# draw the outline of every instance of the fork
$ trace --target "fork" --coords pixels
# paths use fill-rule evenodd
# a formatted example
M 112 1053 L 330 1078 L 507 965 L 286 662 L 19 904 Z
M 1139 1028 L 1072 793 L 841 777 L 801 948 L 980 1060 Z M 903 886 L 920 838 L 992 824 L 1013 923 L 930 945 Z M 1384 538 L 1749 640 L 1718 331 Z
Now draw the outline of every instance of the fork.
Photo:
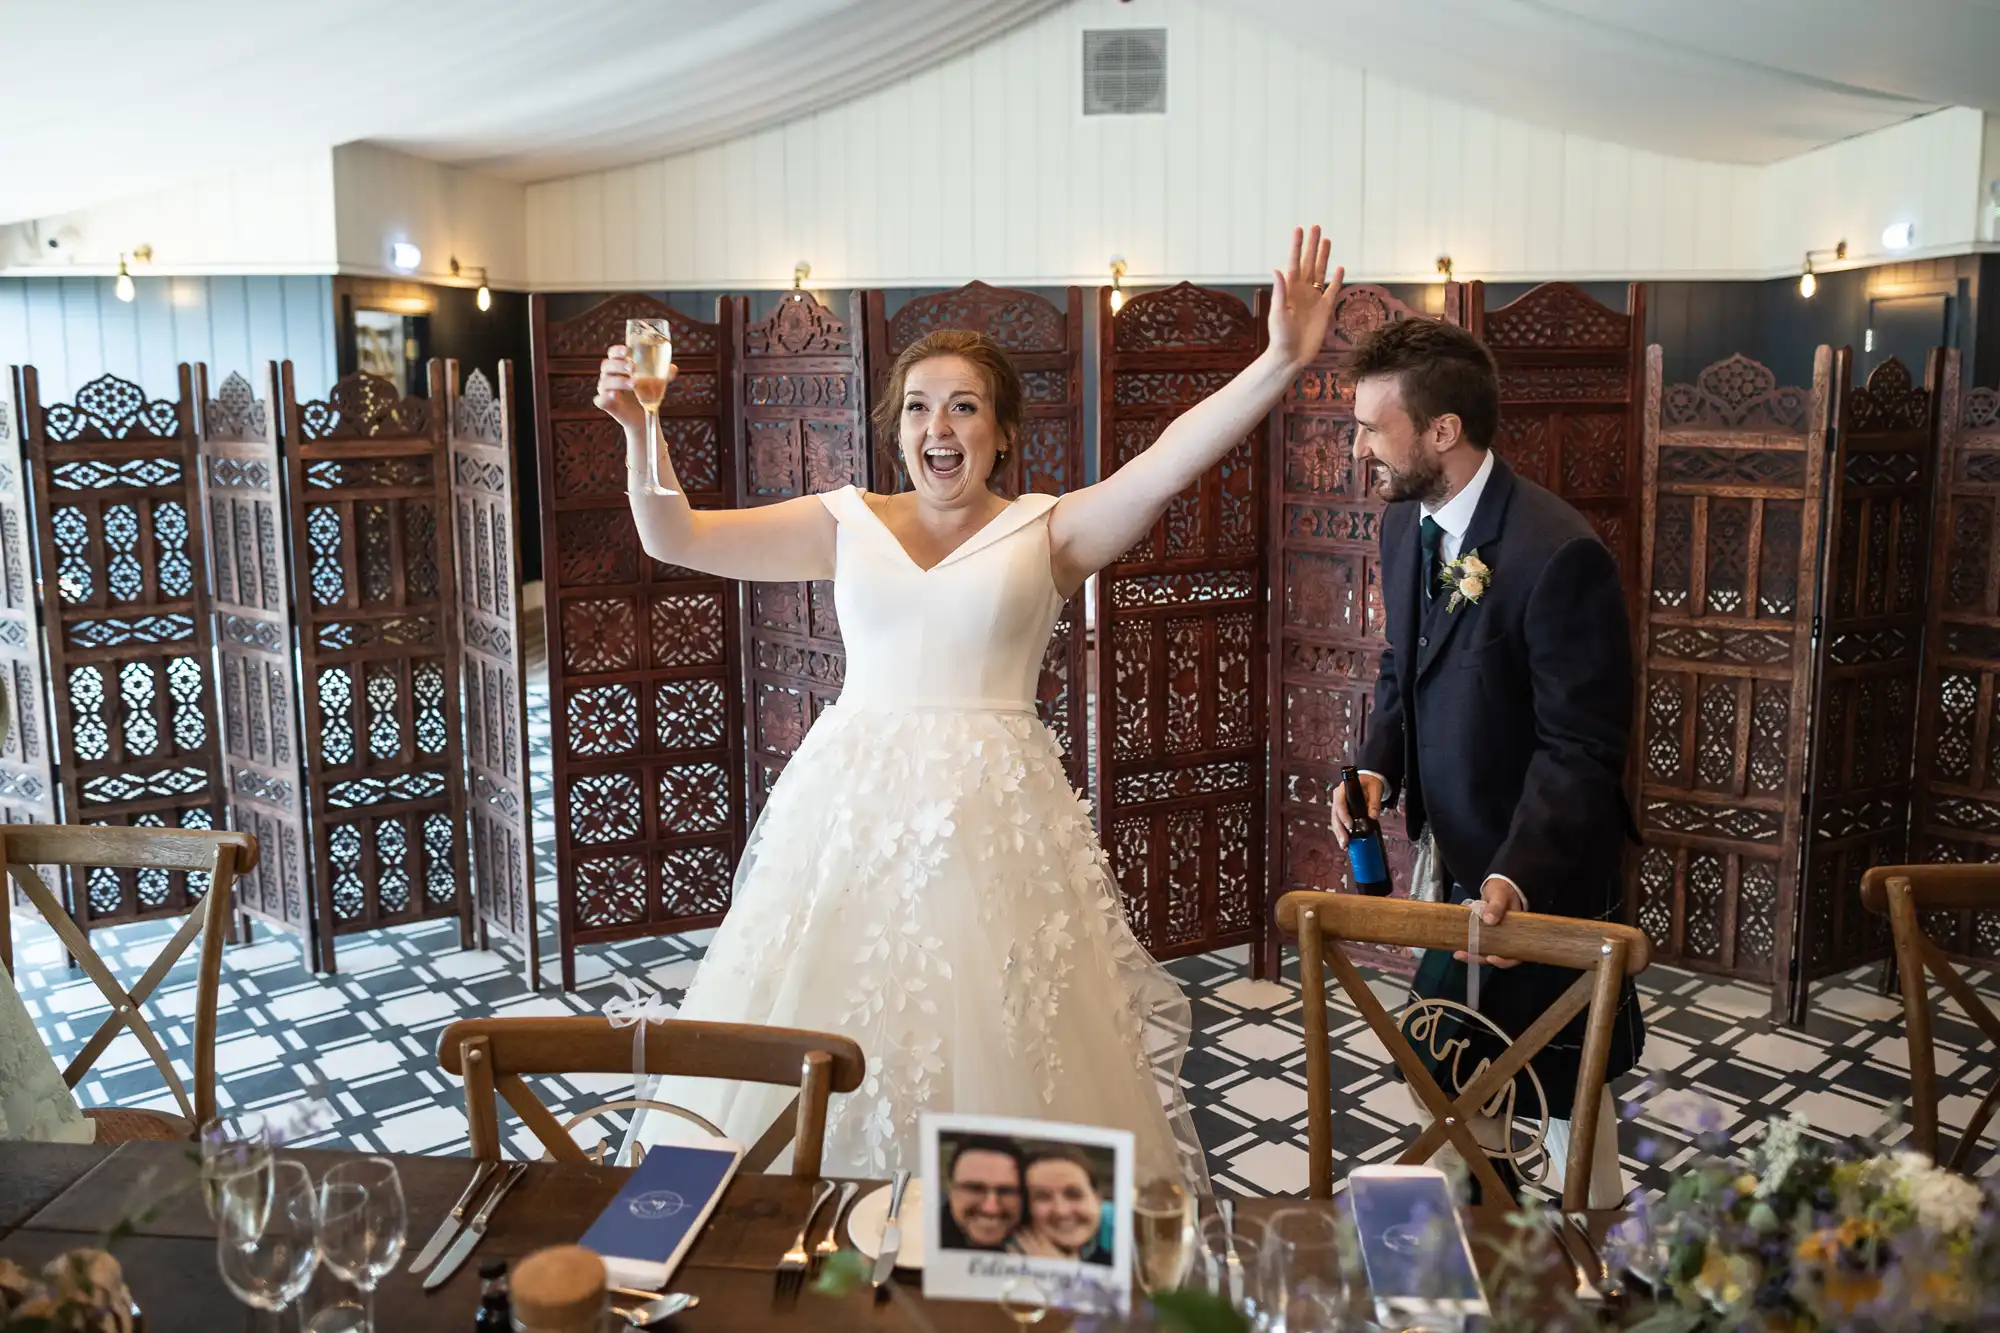
M 775 1278 L 777 1293 L 784 1295 L 796 1295 L 802 1288 L 809 1269 L 809 1256 L 806 1246 L 806 1238 L 814 1217 L 836 1188 L 833 1182 L 825 1181 L 816 1189 L 811 1205 L 792 1247 L 783 1255 L 777 1267 Z
M 809 1275 L 816 1277 L 825 1261 L 838 1251 L 837 1236 L 841 1217 L 850 1204 L 859 1188 L 857 1183 L 849 1182 L 842 1186 L 833 1211 L 826 1236 L 813 1250 L 809 1262 Z

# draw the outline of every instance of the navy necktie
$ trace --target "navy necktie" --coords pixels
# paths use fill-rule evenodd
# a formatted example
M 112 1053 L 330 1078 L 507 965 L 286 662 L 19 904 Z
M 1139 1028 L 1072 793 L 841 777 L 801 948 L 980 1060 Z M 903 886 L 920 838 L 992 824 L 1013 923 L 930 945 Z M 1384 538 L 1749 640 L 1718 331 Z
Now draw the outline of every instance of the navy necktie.
M 1426 514 L 1421 521 L 1420 534 L 1422 557 L 1422 585 L 1426 602 L 1432 600 L 1435 594 L 1443 529 L 1434 519 Z

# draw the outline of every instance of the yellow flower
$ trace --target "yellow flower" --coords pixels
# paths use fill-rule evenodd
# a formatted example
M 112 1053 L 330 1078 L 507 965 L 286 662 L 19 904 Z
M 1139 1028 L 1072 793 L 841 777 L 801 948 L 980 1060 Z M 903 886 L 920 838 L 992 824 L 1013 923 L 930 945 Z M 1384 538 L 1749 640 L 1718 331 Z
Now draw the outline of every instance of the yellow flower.
M 1734 1182 L 1734 1187 L 1738 1194 L 1746 1196 L 1754 1193 L 1758 1183 L 1754 1175 L 1744 1172 Z
M 1467 552 L 1459 562 L 1464 571 L 1470 575 L 1482 577 L 1489 572 L 1488 568 L 1478 556 L 1476 552 Z
M 1476 601 L 1482 596 L 1485 590 L 1485 582 L 1483 578 L 1474 574 L 1463 579 L 1459 586 L 1459 591 L 1469 600 Z

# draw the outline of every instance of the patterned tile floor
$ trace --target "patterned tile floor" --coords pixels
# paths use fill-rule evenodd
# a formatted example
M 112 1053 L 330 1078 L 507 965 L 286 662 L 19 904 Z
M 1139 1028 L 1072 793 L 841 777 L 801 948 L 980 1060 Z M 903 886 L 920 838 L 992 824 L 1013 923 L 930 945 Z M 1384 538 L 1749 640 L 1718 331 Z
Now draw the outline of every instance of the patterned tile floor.
M 322 1089 L 337 1113 L 325 1140 L 376 1150 L 451 1153 L 466 1147 L 462 1092 L 437 1066 L 436 1041 L 446 1022 L 465 1014 L 543 1015 L 594 1012 L 617 992 L 613 977 L 636 977 L 677 999 L 702 955 L 708 932 L 593 949 L 579 959 L 579 992 L 563 995 L 550 960 L 540 994 L 526 991 L 510 954 L 457 951 L 451 923 L 387 930 L 342 941 L 338 976 L 317 978 L 302 967 L 295 940 L 268 931 L 226 954 L 218 1050 L 219 1098 L 226 1107 L 276 1105 Z M 1906 1069 L 1899 1005 L 1876 993 L 1871 969 L 1821 985 L 1804 1031 L 1771 1022 L 1762 992 L 1659 967 L 1643 978 L 1650 1033 L 1645 1059 L 1649 1088 L 1700 1093 L 1716 1104 L 1725 1129 L 1750 1128 L 1776 1112 L 1803 1111 L 1817 1130 L 1837 1134 L 1874 1132 L 1905 1092 Z M 1306 1181 L 1303 1050 L 1295 972 L 1276 983 L 1250 981 L 1241 950 L 1183 960 L 1171 965 L 1193 998 L 1197 1031 L 1184 1076 L 1218 1185 L 1253 1194 L 1298 1192 Z M 1336 1151 L 1349 1162 L 1387 1160 L 1405 1138 L 1407 1120 L 1384 1053 L 1355 1011 L 1344 1006 L 1332 1023 L 1336 1093 Z M 64 1061 L 86 1040 L 106 1008 L 91 983 L 66 968 L 54 937 L 38 922 L 17 915 L 19 989 L 46 1041 Z M 1691 1150 L 1683 1119 L 1651 1100 L 1647 1111 L 1621 1127 L 1628 1172 L 1645 1188 L 1660 1189 Z M 1978 1033 L 1948 1004 L 1937 1026 L 1946 1125 L 1962 1125 L 1991 1074 L 1988 1058 L 1965 1061 Z M 135 1038 L 125 1033 L 114 1042 L 79 1092 L 86 1104 L 169 1104 Z M 164 1045 L 185 1065 L 192 1026 L 194 971 L 191 959 L 172 971 L 149 1007 Z M 530 695 L 538 849 L 545 875 L 552 862 L 547 700 L 539 680 Z M 107 961 L 125 977 L 139 973 L 172 927 L 167 923 L 118 928 L 98 937 Z M 548 1081 L 540 1091 L 557 1110 L 620 1094 L 630 1080 L 605 1076 Z M 1384 978 L 1377 988 L 1392 1005 L 1401 992 Z M 554 941 L 553 914 L 544 908 L 544 939 Z M 1978 980 L 1989 993 L 2000 990 L 2000 976 Z

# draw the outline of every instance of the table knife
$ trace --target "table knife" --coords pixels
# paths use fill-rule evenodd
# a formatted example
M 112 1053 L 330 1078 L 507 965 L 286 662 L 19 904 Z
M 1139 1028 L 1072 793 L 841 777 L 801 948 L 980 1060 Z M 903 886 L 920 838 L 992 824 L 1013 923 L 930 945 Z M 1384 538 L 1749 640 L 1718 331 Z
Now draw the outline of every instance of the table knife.
M 427 1242 L 409 1264 L 409 1271 L 415 1273 L 427 1266 L 444 1250 L 499 1163 L 492 1161 L 482 1161 L 461 1196 Z
M 423 1283 L 424 1290 L 431 1291 L 447 1281 L 468 1256 L 485 1233 L 494 1211 L 505 1196 L 526 1172 L 527 1163 L 514 1163 L 508 1167 L 505 1175 Z
M 905 1191 L 910 1179 L 910 1173 L 906 1170 L 895 1172 L 883 1234 L 872 1275 L 872 1283 L 878 1294 L 891 1278 L 901 1246 L 901 1234 L 900 1211 Z

